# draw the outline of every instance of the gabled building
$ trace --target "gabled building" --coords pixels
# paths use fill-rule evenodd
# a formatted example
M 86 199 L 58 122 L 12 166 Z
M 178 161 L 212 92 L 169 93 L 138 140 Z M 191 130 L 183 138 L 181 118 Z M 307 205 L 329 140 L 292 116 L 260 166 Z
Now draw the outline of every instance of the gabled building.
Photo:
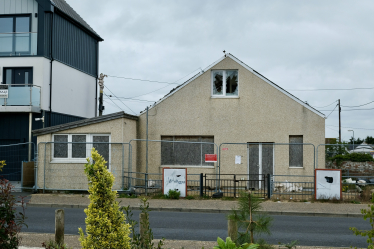
M 2 92 L 0 99 L 0 145 L 5 145 L 32 142 L 36 143 L 36 138 L 31 137 L 31 130 L 46 127 L 58 125 L 87 118 L 95 117 L 97 112 L 97 84 L 99 56 L 99 44 L 103 39 L 63 0 L 0 0 L 0 88 Z M 0 149 L 0 158 L 8 161 L 3 173 L 11 180 L 16 180 L 20 178 L 18 161 L 32 161 L 34 148 L 30 146 L 25 152 L 19 152 L 16 156 L 8 150 Z M 44 122 L 34 120 L 44 117 Z
M 170 92 L 137 117 L 122 113 L 116 113 L 66 125 L 47 128 L 33 131 L 41 146 L 38 163 L 38 187 L 48 190 L 59 189 L 87 189 L 87 180 L 83 173 L 85 158 L 90 157 L 90 148 L 95 147 L 107 158 L 108 168 L 116 177 L 116 189 L 126 186 L 125 179 L 133 178 L 133 184 L 144 185 L 145 181 L 135 182 L 145 177 L 145 172 L 149 173 L 149 183 L 163 178 L 158 178 L 164 168 L 187 168 L 190 179 L 198 182 L 200 173 L 208 174 L 208 184 L 216 182 L 216 173 L 221 173 L 221 179 L 233 179 L 235 173 L 238 181 L 264 181 L 255 187 L 263 187 L 265 176 L 269 174 L 273 175 L 274 182 L 312 182 L 317 159 L 319 168 L 325 168 L 325 152 L 322 148 L 315 155 L 315 148 L 325 142 L 325 116 L 320 112 L 265 77 L 232 55 L 226 54 L 216 62 Z M 94 136 L 107 136 L 105 150 L 99 148 L 99 144 L 95 144 Z M 205 161 L 205 154 L 218 154 L 219 162 Z M 81 136 L 85 145 L 74 144 Z M 59 143 L 63 137 L 71 143 L 67 144 Z

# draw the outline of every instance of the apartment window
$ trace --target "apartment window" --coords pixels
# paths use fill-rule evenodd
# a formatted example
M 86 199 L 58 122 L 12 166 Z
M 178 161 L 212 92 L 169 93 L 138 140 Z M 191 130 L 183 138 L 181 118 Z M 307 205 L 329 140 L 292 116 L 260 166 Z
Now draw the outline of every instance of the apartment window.
M 301 135 L 290 135 L 289 138 L 289 166 L 292 167 L 303 167 L 303 136 Z
M 3 83 L 8 84 L 12 84 L 15 86 L 21 86 L 32 85 L 33 83 L 33 68 L 26 68 L 21 67 L 17 68 L 4 68 L 3 70 L 4 80 L 3 78 Z
M 161 165 L 179 165 L 184 166 L 188 165 L 191 166 L 214 166 L 214 163 L 205 163 L 205 154 L 214 154 L 214 136 L 162 136 L 161 140 L 169 142 L 161 142 Z M 190 142 L 205 142 L 211 144 L 192 143 Z M 175 141 L 175 143 L 172 142 Z
M 0 54 L 7 55 L 14 54 L 19 55 L 26 54 L 30 54 L 31 46 L 31 20 L 30 15 L 23 15 L 11 16 L 5 15 L 7 16 L 0 16 Z
M 108 169 L 110 164 L 110 135 L 92 134 L 57 134 L 53 136 L 53 153 L 52 160 L 56 162 L 62 161 L 60 162 L 82 163 L 86 163 L 86 158 L 90 157 L 92 146 L 98 151 L 98 153 L 104 157 L 105 161 L 109 162 Z
M 238 70 L 213 70 L 212 73 L 212 96 L 217 97 L 237 97 L 238 95 L 239 86 L 238 81 Z

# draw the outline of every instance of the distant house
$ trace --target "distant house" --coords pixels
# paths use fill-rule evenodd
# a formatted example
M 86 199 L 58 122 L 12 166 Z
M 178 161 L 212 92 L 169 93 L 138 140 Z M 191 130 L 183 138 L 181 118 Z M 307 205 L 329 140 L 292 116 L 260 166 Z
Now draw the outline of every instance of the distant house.
M 173 90 L 138 116 L 119 113 L 83 120 L 69 124 L 32 131 L 38 138 L 38 144 L 47 149 L 39 152 L 38 171 L 38 187 L 42 189 L 42 184 L 46 183 L 46 189 L 54 189 L 59 182 L 71 188 L 79 189 L 87 184 L 83 176 L 84 158 L 89 156 L 89 148 L 98 146 L 93 145 L 95 136 L 107 134 L 111 152 L 105 152 L 109 161 L 109 169 L 117 176 L 129 177 L 128 171 L 138 172 L 137 177 L 144 180 L 144 172 L 150 172 L 148 180 L 155 180 L 165 167 L 186 168 L 189 174 L 238 174 L 239 178 L 256 180 L 267 174 L 278 175 L 309 176 L 314 175 L 315 157 L 315 146 L 325 143 L 325 120 L 324 115 L 257 72 L 229 53 L 218 61 Z M 69 142 L 79 142 L 81 134 L 85 137 L 80 140 L 88 144 L 83 150 L 73 144 L 61 144 L 62 139 Z M 205 161 L 205 154 L 219 154 L 220 164 Z M 324 168 L 325 162 L 324 150 L 320 150 L 317 164 Z M 123 144 L 123 148 L 112 143 L 127 143 L 131 141 L 132 154 L 128 154 L 129 145 Z M 118 187 L 124 178 L 120 178 L 116 181 Z M 44 166 L 47 178 L 43 182 Z M 277 180 L 288 180 L 278 176 Z M 146 139 L 148 132 L 148 150 Z M 299 181 L 310 181 L 304 178 Z M 79 179 L 72 176 L 79 175 Z
M 0 0 L 0 88 L 5 93 L 0 96 L 0 159 L 8 161 L 3 173 L 10 180 L 19 181 L 21 177 L 20 169 L 22 161 L 29 161 L 34 159 L 34 147 L 25 145 L 21 147 L 1 147 L 1 145 L 6 145 L 30 142 L 36 143 L 36 138 L 31 137 L 31 130 L 40 128 L 53 126 L 96 116 L 97 108 L 97 98 L 98 54 L 99 44 L 103 39 L 63 0 Z M 44 117 L 44 122 L 34 120 Z
M 369 154 L 373 156 L 374 158 L 374 148 L 370 145 L 368 145 L 368 144 L 364 142 L 359 145 L 355 146 L 356 147 L 348 152 L 351 153 L 356 153 Z

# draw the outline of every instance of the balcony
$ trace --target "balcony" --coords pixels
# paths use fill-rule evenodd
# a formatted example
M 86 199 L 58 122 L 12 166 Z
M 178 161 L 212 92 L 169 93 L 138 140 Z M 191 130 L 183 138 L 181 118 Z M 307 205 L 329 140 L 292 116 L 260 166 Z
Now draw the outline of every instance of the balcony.
M 0 33 L 0 56 L 32 56 L 37 55 L 37 33 L 33 32 L 28 32 L 22 33 L 18 32 L 16 33 Z
M 1 92 L 0 97 L 0 112 L 27 112 L 40 113 L 41 109 L 41 87 L 36 85 L 14 84 L 1 84 L 0 87 Z

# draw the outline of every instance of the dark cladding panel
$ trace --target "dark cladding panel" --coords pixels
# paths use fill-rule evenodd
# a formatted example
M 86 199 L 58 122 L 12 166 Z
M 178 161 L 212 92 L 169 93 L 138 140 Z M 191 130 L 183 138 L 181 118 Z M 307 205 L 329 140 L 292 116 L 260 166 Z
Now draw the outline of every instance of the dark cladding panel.
M 98 59 L 97 51 L 98 41 L 93 37 L 69 21 L 59 14 L 55 13 L 53 16 L 53 58 L 59 61 L 84 72 L 96 77 L 98 73 L 97 70 L 97 57 Z

